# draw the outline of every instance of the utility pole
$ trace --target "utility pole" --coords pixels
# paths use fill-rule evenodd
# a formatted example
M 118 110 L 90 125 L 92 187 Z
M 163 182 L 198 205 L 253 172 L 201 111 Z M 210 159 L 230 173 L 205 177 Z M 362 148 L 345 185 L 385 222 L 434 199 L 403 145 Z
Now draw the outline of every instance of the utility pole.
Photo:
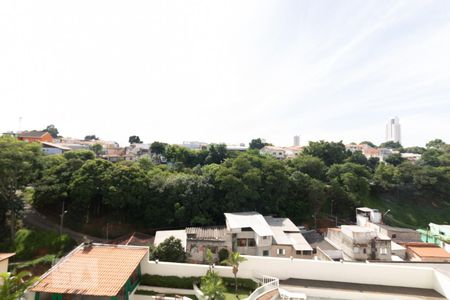
M 60 217 L 61 218 L 60 227 L 60 236 L 62 236 L 63 232 L 63 226 L 64 216 L 67 212 L 68 211 L 63 209 L 65 209 L 65 201 L 63 201 L 62 204 L 62 209 Z

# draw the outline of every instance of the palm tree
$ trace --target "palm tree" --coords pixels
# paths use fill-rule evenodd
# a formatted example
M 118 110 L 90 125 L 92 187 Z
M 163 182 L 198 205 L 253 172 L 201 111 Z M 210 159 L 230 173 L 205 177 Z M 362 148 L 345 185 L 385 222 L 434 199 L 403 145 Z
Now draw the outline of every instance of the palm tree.
M 9 273 L 0 273 L 0 299 L 5 300 L 13 300 L 22 299 L 27 288 L 29 287 L 38 280 L 37 276 L 32 278 L 30 272 L 23 271 L 16 275 L 12 275 Z
M 232 266 L 232 271 L 234 275 L 235 281 L 235 289 L 236 297 L 238 297 L 238 289 L 237 274 L 239 270 L 239 267 L 240 263 L 241 263 L 247 260 L 247 259 L 241 256 L 239 252 L 232 252 L 228 258 L 228 259 L 223 261 L 223 263 L 228 264 L 226 265 Z
M 201 290 L 206 297 L 210 300 L 222 300 L 226 298 L 224 296 L 225 288 L 223 281 L 217 273 L 213 271 L 209 270 L 208 270 L 206 275 L 201 278 Z

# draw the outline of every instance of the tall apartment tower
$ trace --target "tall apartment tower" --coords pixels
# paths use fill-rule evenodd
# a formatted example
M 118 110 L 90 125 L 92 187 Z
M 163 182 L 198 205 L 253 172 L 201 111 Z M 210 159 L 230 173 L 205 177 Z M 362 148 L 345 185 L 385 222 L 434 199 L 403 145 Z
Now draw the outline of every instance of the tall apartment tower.
M 396 118 L 389 119 L 386 125 L 386 142 L 389 141 L 397 142 L 401 143 L 401 126 L 399 122 L 399 117 L 394 117 Z
M 300 146 L 300 137 L 299 135 L 295 135 L 294 138 L 294 146 Z

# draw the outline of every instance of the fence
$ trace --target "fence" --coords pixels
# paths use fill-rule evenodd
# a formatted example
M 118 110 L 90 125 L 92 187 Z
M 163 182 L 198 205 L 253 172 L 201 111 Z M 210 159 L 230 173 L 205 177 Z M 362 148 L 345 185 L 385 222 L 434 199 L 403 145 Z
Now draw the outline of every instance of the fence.
M 262 285 L 256 289 L 255 290 L 247 299 L 248 300 L 254 300 L 258 299 L 261 295 L 279 288 L 279 279 L 274 277 L 264 275 L 259 278 L 256 278 L 256 281 L 260 283 Z

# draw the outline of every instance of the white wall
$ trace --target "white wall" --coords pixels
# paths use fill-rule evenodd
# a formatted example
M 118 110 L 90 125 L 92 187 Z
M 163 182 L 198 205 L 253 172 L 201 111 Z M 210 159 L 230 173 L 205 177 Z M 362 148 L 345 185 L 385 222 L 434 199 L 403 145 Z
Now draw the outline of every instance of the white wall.
M 434 289 L 438 292 L 445 296 L 448 299 L 450 299 L 450 278 L 447 276 L 438 271 L 434 271 Z
M 296 259 L 268 257 L 245 256 L 248 260 L 240 265 L 238 277 L 249 278 L 265 275 L 273 276 L 282 279 L 294 278 L 316 280 L 357 283 L 418 288 L 436 289 L 436 279 L 433 269 L 424 267 L 407 267 L 395 265 L 386 265 L 344 262 L 345 263 L 323 261 Z M 160 262 L 156 264 L 152 262 L 142 264 L 142 273 L 162 275 L 186 276 L 203 276 L 208 269 L 208 265 L 186 264 Z M 222 277 L 233 277 L 231 267 L 216 266 L 215 269 Z
M 4 273 L 7 272 L 8 266 L 8 259 L 6 259 L 1 261 L 0 262 L 0 273 Z

